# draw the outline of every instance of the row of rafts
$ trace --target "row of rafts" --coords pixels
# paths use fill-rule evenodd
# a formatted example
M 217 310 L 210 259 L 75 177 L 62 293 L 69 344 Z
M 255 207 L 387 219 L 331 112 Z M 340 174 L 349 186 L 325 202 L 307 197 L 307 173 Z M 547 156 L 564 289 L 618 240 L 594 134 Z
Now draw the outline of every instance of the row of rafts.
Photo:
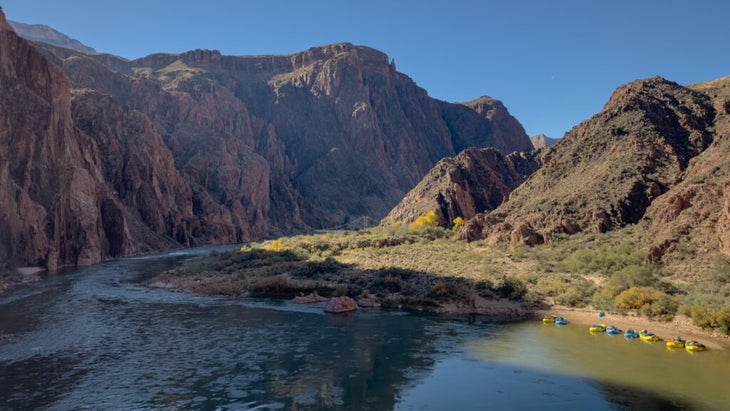
M 624 338 L 629 339 L 638 339 L 651 343 L 663 340 L 653 333 L 645 329 L 638 331 L 632 328 L 624 331 L 612 325 L 600 324 L 594 324 L 589 327 L 589 332 L 594 333 L 605 333 L 615 335 L 619 335 L 623 334 Z M 679 349 L 683 348 L 689 352 L 699 352 L 708 350 L 705 345 L 695 340 L 685 340 L 679 337 L 675 337 L 677 338 L 665 340 L 666 347 L 670 349 Z M 567 319 L 561 316 L 553 315 L 549 315 L 542 318 L 542 323 L 549 324 L 564 325 L 568 323 Z

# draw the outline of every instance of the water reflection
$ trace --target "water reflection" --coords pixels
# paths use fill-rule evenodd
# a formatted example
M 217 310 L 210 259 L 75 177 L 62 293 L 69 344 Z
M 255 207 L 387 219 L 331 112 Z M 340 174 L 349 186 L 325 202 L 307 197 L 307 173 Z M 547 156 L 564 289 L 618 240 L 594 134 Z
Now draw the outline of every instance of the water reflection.
M 509 326 L 509 330 L 491 342 L 477 341 L 472 344 L 472 355 L 485 360 L 521 366 L 529 369 L 545 371 L 580 377 L 595 382 L 608 401 L 614 402 L 620 405 L 639 402 L 645 405 L 637 409 L 730 409 L 730 394 L 728 383 L 730 379 L 730 352 L 716 350 L 694 355 L 681 350 L 668 351 L 662 343 L 647 343 L 636 340 L 628 341 L 619 336 L 611 336 L 604 333 L 590 334 L 585 327 L 576 326 L 558 327 L 547 325 L 524 323 Z

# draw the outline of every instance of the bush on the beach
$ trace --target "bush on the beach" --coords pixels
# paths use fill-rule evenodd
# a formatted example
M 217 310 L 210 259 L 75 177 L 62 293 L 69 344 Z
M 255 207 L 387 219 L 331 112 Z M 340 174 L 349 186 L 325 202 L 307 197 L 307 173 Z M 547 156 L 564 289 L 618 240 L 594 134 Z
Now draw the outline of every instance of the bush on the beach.
M 503 279 L 499 285 L 494 290 L 497 295 L 503 298 L 507 298 L 515 300 L 521 299 L 527 292 L 527 287 L 524 282 L 519 279 L 515 277 L 508 277 Z
M 650 305 L 654 302 L 663 298 L 665 294 L 650 287 L 631 287 L 618 294 L 615 298 L 617 307 L 621 309 L 640 309 L 646 305 Z
M 650 304 L 644 305 L 641 309 L 641 313 L 650 319 L 654 319 L 662 321 L 669 321 L 675 318 L 680 304 L 674 299 L 666 296 L 664 298 L 654 301 Z
M 696 304 L 690 307 L 690 316 L 694 324 L 705 329 L 715 329 L 725 334 L 730 335 L 730 307 L 718 308 Z
M 583 248 L 574 251 L 564 259 L 560 267 L 566 271 L 586 274 L 599 273 L 610 277 L 614 273 L 628 266 L 641 266 L 646 262 L 647 258 L 646 253 L 634 244 L 628 241 L 624 241 L 614 245 L 610 244 L 601 246 L 597 249 Z

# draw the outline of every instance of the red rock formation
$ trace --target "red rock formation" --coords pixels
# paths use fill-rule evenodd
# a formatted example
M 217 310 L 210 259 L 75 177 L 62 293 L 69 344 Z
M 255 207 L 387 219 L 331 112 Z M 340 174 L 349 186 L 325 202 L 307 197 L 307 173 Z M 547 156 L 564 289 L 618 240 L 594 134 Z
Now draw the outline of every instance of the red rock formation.
M 495 149 L 479 149 L 471 148 L 463 151 L 456 157 L 443 159 L 433 168 L 415 188 L 411 190 L 397 206 L 380 222 L 384 225 L 390 225 L 396 222 L 408 224 L 430 211 L 435 211 L 440 222 L 445 226 L 450 226 L 457 216 L 467 220 L 480 213 L 495 209 L 509 196 L 510 192 L 524 182 L 527 177 L 538 168 L 540 162 L 531 155 L 514 153 L 506 157 Z
M 543 134 L 538 134 L 530 137 L 531 142 L 534 149 L 538 149 L 550 147 L 554 146 L 560 139 L 555 138 L 551 138 Z
M 126 63 L 101 55 L 88 56 L 48 47 L 47 51 L 62 64 L 77 88 L 94 88 L 149 116 L 171 151 L 183 176 L 192 178 L 191 184 L 199 185 L 200 204 L 215 209 L 195 211 L 201 225 L 218 215 L 232 222 L 245 240 L 304 228 L 336 226 L 361 217 L 380 219 L 438 160 L 471 146 L 497 146 L 506 152 L 529 147 L 529 139 L 519 125 L 497 100 L 488 100 L 491 108 L 481 113 L 463 105 L 448 104 L 431 99 L 406 76 L 396 71 L 385 54 L 372 49 L 344 43 L 314 48 L 288 56 L 239 57 L 225 56 L 216 51 L 198 50 L 178 55 L 156 54 Z M 246 209 L 244 217 L 234 210 Z
M 647 228 L 647 241 L 652 258 L 667 264 L 687 265 L 677 269 L 696 272 L 708 268 L 714 263 L 718 251 L 730 257 L 730 164 L 727 160 L 730 155 L 730 117 L 724 107 L 730 100 L 730 77 L 704 83 L 689 87 L 711 96 L 715 111 L 714 122 L 709 130 L 713 136 L 713 142 L 699 155 L 692 158 L 680 179 L 666 193 L 653 202 L 647 211 L 644 221 Z
M 705 150 L 713 139 L 710 130 L 715 112 L 708 96 L 660 78 L 653 78 L 634 82 L 618 88 L 601 112 L 573 129 L 558 143 L 546 153 L 544 165 L 522 185 L 512 192 L 508 201 L 488 215 L 480 215 L 465 224 L 460 234 L 464 238 L 489 238 L 493 241 L 505 241 L 533 243 L 542 238 L 548 240 L 555 234 L 588 230 L 603 232 L 639 222 L 652 202 L 676 183 L 687 168 L 691 159 Z
M 320 47 L 287 56 L 233 57 L 205 49 L 179 54 L 157 54 L 133 61 L 98 53 L 86 54 L 65 48 L 22 41 L 2 19 L 0 128 L 0 190 L 3 194 L 0 221 L 10 228 L 0 235 L 0 255 L 14 264 L 66 265 L 94 263 L 107 256 L 119 256 L 177 245 L 238 242 L 305 230 L 381 218 L 438 160 L 472 146 L 496 146 L 506 151 L 526 146 L 524 131 L 497 101 L 489 100 L 489 110 L 445 103 L 430 98 L 378 50 L 343 43 Z
M 75 124 L 94 139 L 98 145 L 103 175 L 115 194 L 130 213 L 143 223 L 145 228 L 138 236 L 143 236 L 150 230 L 161 238 L 167 237 L 182 245 L 194 244 L 192 230 L 195 226 L 193 219 L 192 190 L 174 166 L 174 158 L 147 117 L 120 105 L 111 97 L 92 90 L 84 90 L 75 93 L 72 103 L 72 111 Z M 164 247 L 155 237 L 146 235 L 149 239 L 145 245 L 150 249 L 158 249 Z
M 307 295 L 294 297 L 293 302 L 299 304 L 308 304 L 321 302 L 328 301 L 328 298 L 317 295 L 319 294 L 315 291 Z
M 508 111 L 501 101 L 486 96 L 474 100 L 463 104 L 471 108 L 477 113 L 484 117 L 494 128 L 493 136 L 494 142 L 493 146 L 504 153 L 509 153 L 513 151 L 521 151 L 526 152 L 532 150 L 533 146 L 523 127 Z
M 324 310 L 325 312 L 332 313 L 341 313 L 353 311 L 357 310 L 358 306 L 357 302 L 353 299 L 346 296 L 340 297 L 334 297 L 329 300 Z
M 100 170 L 98 149 L 94 141 L 75 127 L 71 115 L 70 85 L 62 70 L 47 60 L 27 42 L 15 35 L 0 11 L 0 141 L 0 227 L 0 255 L 4 261 L 19 265 L 40 265 L 53 269 L 70 264 L 90 264 L 100 261 L 103 255 L 121 255 L 134 252 L 135 247 L 129 240 L 121 206 L 105 185 Z

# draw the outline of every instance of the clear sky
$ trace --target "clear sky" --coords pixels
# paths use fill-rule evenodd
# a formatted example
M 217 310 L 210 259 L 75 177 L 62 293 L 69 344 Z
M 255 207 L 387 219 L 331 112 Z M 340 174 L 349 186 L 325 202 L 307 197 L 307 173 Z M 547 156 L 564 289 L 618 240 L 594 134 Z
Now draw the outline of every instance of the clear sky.
M 359 1 L 337 0 L 118 0 L 0 0 L 7 19 L 21 22 L 46 24 L 98 50 L 132 59 L 156 52 L 176 53 L 198 48 L 216 49 L 227 55 L 290 54 L 310 47 L 344 41 L 379 49 L 395 59 L 398 70 L 410 76 L 433 97 L 455 103 L 487 95 L 501 100 L 531 135 L 542 133 L 558 138 L 571 128 L 599 111 L 617 86 L 636 79 L 659 75 L 685 85 L 730 75 L 730 1 L 722 0 L 528 0 L 481 1 L 475 0 L 375 0 Z

